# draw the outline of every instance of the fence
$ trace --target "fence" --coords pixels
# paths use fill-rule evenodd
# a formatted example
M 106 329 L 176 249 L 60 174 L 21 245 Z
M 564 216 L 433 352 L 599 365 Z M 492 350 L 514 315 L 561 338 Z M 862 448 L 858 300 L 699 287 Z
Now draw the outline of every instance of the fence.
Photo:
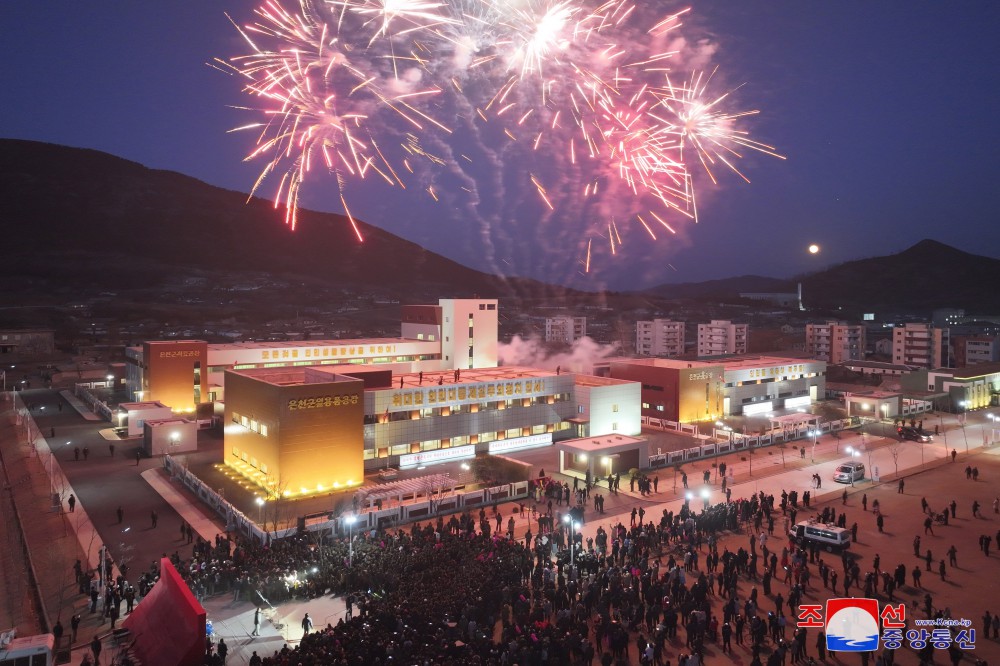
M 782 429 L 775 429 L 761 434 L 749 435 L 729 430 L 714 429 L 712 435 L 717 441 L 666 453 L 659 453 L 648 458 L 648 467 L 655 469 L 707 458 L 726 453 L 742 451 L 751 448 L 758 448 L 810 437 L 813 429 L 821 434 L 839 431 L 859 424 L 860 420 L 856 417 L 820 423 L 818 427 L 805 425 Z M 642 417 L 644 425 L 683 432 L 696 427 L 650 417 Z M 703 440 L 705 436 L 698 436 L 695 441 Z
M 114 419 L 113 410 L 104 402 L 89 390 L 98 386 L 105 386 L 107 383 L 97 382 L 91 382 L 89 383 L 78 383 L 74 385 L 74 394 L 89 405 L 92 411 L 99 414 L 112 423 Z
M 353 529 L 361 530 L 390 527 L 435 517 L 459 511 L 465 508 L 473 508 L 511 500 L 526 498 L 528 494 L 528 482 L 524 481 L 398 505 L 390 508 L 369 510 L 362 509 L 354 517 Z M 278 530 L 264 530 L 217 492 L 211 488 L 171 456 L 167 454 L 164 458 L 164 466 L 170 475 L 178 480 L 204 503 L 226 520 L 227 528 L 262 543 L 269 539 L 279 539 L 294 535 L 302 526 L 306 531 L 324 534 L 348 534 L 353 527 L 347 523 L 347 516 L 322 518 L 323 514 L 310 516 L 294 526 Z
M 235 531 L 247 537 L 265 543 L 270 533 L 264 531 L 243 513 L 217 492 L 211 488 L 170 455 L 165 455 L 164 460 L 164 467 L 172 477 L 178 480 L 201 500 L 205 504 L 211 508 L 226 521 L 227 530 Z M 284 530 L 270 532 L 271 538 L 282 538 L 295 532 L 295 527 Z

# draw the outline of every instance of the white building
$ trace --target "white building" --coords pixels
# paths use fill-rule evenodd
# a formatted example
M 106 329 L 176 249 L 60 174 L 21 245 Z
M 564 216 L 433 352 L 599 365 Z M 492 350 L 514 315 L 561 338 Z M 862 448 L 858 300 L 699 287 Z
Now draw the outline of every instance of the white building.
M 866 328 L 861 325 L 849 325 L 845 322 L 829 321 L 824 324 L 807 324 L 806 329 L 806 351 L 813 357 L 831 364 L 839 364 L 855 360 L 863 360 L 866 346 Z
M 586 317 L 576 317 L 565 315 L 567 316 L 561 316 L 546 318 L 545 331 L 545 342 L 562 342 L 567 344 L 571 344 L 587 335 L 587 322 Z
M 950 357 L 949 350 L 950 342 L 948 329 L 937 328 L 929 323 L 907 323 L 893 329 L 893 363 L 898 364 L 903 364 L 932 369 L 950 366 Z
M 685 323 L 666 319 L 655 319 L 651 321 L 636 321 L 636 354 L 640 356 L 681 356 L 685 350 Z
M 748 324 L 735 324 L 727 320 L 713 320 L 708 324 L 698 324 L 698 336 L 697 355 L 700 357 L 730 354 L 743 354 L 747 353 L 748 335 Z

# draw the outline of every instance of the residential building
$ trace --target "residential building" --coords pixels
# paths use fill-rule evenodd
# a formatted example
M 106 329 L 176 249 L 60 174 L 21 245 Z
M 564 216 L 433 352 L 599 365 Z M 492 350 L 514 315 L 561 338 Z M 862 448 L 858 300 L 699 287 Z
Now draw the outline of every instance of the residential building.
M 807 324 L 806 329 L 806 351 L 813 357 L 831 364 L 840 364 L 850 361 L 863 360 L 866 346 L 866 328 L 862 325 L 850 325 L 845 322 L 829 321 L 824 324 Z
M 545 327 L 545 342 L 559 342 L 571 344 L 587 335 L 587 318 L 564 315 L 548 318 L 546 318 Z
M 636 321 L 636 354 L 640 356 L 679 356 L 685 353 L 685 323 L 666 319 L 655 319 L 651 321 Z
M 727 320 L 713 320 L 708 324 L 698 324 L 697 353 L 698 357 L 716 356 L 730 354 L 743 354 L 747 353 L 748 333 L 748 324 L 735 324 Z
M 976 336 L 956 335 L 952 337 L 954 352 L 954 366 L 959 367 L 965 367 L 985 363 L 992 363 L 1000 361 L 1000 339 L 990 336 Z
M 893 348 L 892 359 L 893 363 L 917 366 L 930 369 L 948 366 L 951 361 L 949 352 L 950 342 L 948 329 L 936 327 L 929 323 L 914 323 L 910 322 L 893 328 Z

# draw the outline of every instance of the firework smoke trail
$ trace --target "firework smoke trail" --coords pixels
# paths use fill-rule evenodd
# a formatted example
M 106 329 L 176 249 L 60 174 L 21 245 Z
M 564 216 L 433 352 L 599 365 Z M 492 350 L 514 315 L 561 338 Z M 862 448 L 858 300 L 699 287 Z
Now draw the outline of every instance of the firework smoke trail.
M 661 231 L 676 233 L 671 217 L 698 220 L 691 161 L 716 181 L 715 170 L 720 164 L 747 180 L 735 164 L 745 148 L 780 157 L 772 146 L 751 139 L 738 121 L 756 111 L 733 113 L 727 109 L 728 95 L 708 96 L 710 75 L 674 73 L 677 37 L 685 10 L 650 21 L 651 8 L 625 0 L 608 0 L 593 7 L 584 0 L 297 0 L 297 10 L 286 10 L 281 0 L 267 0 L 256 12 L 256 22 L 240 30 L 251 53 L 226 63 L 248 81 L 244 90 L 259 99 L 265 120 L 240 128 L 258 131 L 257 146 L 246 159 L 267 159 L 253 191 L 270 175 L 281 175 L 275 205 L 286 205 L 286 223 L 295 227 L 299 190 L 319 166 L 334 174 L 344 210 L 354 224 L 343 192 L 349 181 L 372 175 L 405 188 L 402 176 L 423 180 L 413 191 L 422 191 L 479 221 L 484 240 L 520 214 L 528 199 L 506 196 L 503 189 L 513 183 L 507 162 L 531 162 L 531 174 L 520 171 L 521 183 L 542 206 L 537 222 L 575 220 L 579 243 L 586 247 L 586 270 L 590 272 L 594 237 L 607 235 L 607 250 L 616 255 L 623 248 L 629 220 L 654 240 Z M 414 158 L 447 171 L 470 197 L 447 195 L 433 178 L 414 168 Z M 468 166 L 470 151 L 450 142 L 456 126 L 494 176 Z M 485 176 L 502 212 L 483 214 L 480 182 Z

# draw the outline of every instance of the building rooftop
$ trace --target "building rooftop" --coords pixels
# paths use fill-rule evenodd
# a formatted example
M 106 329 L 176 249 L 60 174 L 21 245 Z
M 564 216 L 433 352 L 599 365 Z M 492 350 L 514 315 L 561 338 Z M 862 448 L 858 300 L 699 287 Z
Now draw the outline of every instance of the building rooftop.
M 361 346 L 395 344 L 404 341 L 412 341 L 408 338 L 363 338 L 361 339 L 313 340 L 285 341 L 260 341 L 250 342 L 216 343 L 208 345 L 208 351 L 230 351 L 268 349 L 281 349 L 306 346 L 311 347 L 336 346 L 340 347 L 347 346 Z
M 613 434 L 596 437 L 591 437 L 568 440 L 558 442 L 558 446 L 563 450 L 591 454 L 613 454 L 624 448 L 629 448 L 647 441 L 645 437 L 635 437 L 626 435 Z
M 979 377 L 996 374 L 1000 374 L 1000 363 L 994 362 L 990 363 L 983 363 L 961 368 L 941 368 L 933 370 L 934 373 L 943 373 L 948 374 L 956 378 L 966 379 Z
M 119 404 L 119 408 L 129 411 L 136 411 L 161 408 L 167 408 L 167 406 L 161 402 L 157 401 L 143 401 L 141 402 L 127 402 Z

